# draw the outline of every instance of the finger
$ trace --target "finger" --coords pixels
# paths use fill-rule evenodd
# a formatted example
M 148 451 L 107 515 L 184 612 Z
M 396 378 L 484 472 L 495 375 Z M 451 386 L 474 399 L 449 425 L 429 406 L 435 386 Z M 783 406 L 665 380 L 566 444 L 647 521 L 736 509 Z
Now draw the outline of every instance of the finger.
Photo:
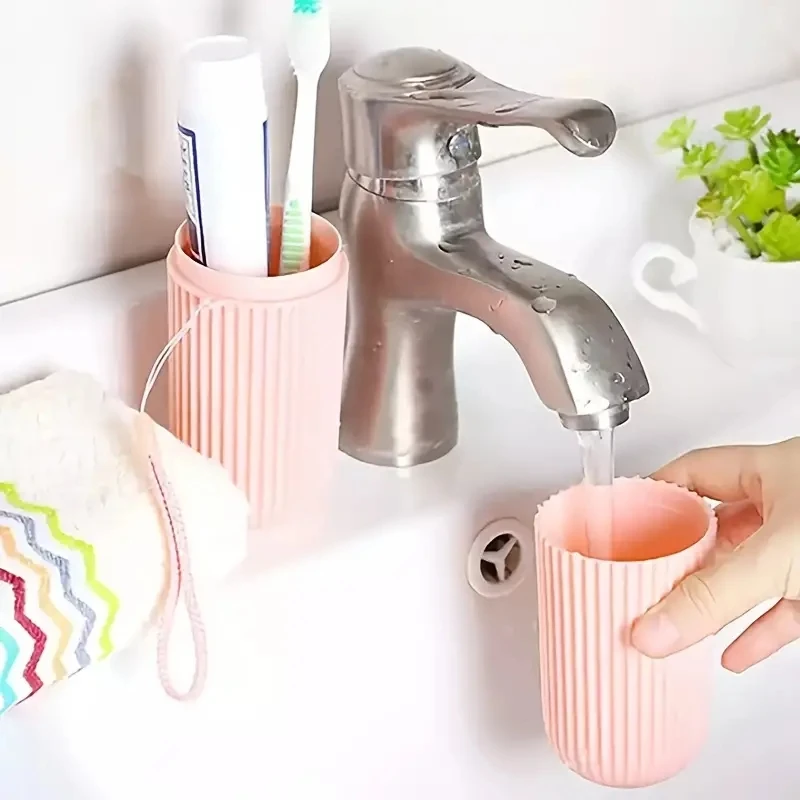
M 717 544 L 720 550 L 728 552 L 737 547 L 756 532 L 762 525 L 762 518 L 757 508 L 750 501 L 746 500 L 730 503 L 721 504 L 715 510 L 718 522 Z
M 762 602 L 780 594 L 775 577 L 779 565 L 768 563 L 767 552 L 771 530 L 764 526 L 729 555 L 720 557 L 711 565 L 688 576 L 665 598 L 634 623 L 632 631 L 632 645 L 646 655 L 656 658 L 664 657 L 684 649 L 715 633 Z
M 749 499 L 754 501 L 759 499 L 759 483 L 755 456 L 759 448 L 751 446 L 726 446 L 695 450 L 671 462 L 654 473 L 651 477 L 683 486 L 703 496 L 725 502 L 731 502 Z
M 772 655 L 782 648 L 800 638 L 800 602 L 786 599 L 781 599 L 753 623 L 725 650 L 722 659 L 723 666 L 730 671 L 738 673 L 742 672 Z

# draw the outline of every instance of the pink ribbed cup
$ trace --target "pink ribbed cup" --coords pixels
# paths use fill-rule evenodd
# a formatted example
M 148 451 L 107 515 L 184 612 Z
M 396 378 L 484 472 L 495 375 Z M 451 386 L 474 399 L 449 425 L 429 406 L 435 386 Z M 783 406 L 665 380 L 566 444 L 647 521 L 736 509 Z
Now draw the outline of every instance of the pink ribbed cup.
M 644 787 L 678 774 L 698 753 L 708 735 L 713 659 L 707 641 L 660 661 L 643 656 L 630 645 L 631 623 L 667 594 L 679 580 L 701 567 L 716 540 L 716 517 L 702 498 L 680 487 L 647 479 L 618 479 L 613 488 L 612 561 L 588 558 L 586 520 L 596 504 L 591 503 L 592 486 L 576 486 L 552 497 L 541 506 L 535 521 L 538 585 L 541 677 L 545 728 L 550 742 L 566 766 L 593 782 L 614 787 Z
M 258 277 L 237 275 L 207 268 L 187 256 L 188 240 L 185 226 L 181 226 L 167 260 L 169 332 L 172 337 L 202 301 L 218 301 L 201 312 L 169 361 L 170 426 L 174 434 L 188 445 L 225 466 L 236 484 L 247 494 L 251 505 L 251 524 L 258 529 L 301 520 L 326 504 L 337 454 L 344 344 L 348 266 L 338 231 L 324 219 L 314 216 L 312 223 L 311 270 L 294 274 L 273 275 L 280 248 L 281 208 L 272 208 L 271 276 Z

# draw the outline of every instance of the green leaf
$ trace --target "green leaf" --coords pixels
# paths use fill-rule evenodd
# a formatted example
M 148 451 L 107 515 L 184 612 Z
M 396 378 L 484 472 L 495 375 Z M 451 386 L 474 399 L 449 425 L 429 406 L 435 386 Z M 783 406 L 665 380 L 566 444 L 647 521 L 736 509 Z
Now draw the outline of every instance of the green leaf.
M 711 172 L 711 177 L 718 182 L 726 182 L 746 171 L 750 169 L 755 165 L 749 155 L 737 160 L 735 159 L 722 162 Z
M 767 125 L 771 118 L 771 114 L 762 115 L 760 106 L 729 111 L 724 114 L 724 123 L 719 125 L 714 128 L 725 138 L 729 140 L 750 140 Z
M 759 242 L 763 250 L 771 261 L 800 261 L 800 220 L 788 213 L 776 212 L 771 215 L 758 235 Z
M 701 218 L 710 219 L 717 219 L 727 215 L 729 211 L 729 201 L 718 191 L 711 191 L 697 200 L 697 216 Z
M 725 187 L 725 192 L 731 201 L 731 213 L 743 217 L 752 224 L 760 223 L 771 211 L 785 211 L 785 193 L 781 188 L 776 187 L 767 171 L 760 167 L 754 167 L 729 180 Z
M 696 123 L 684 116 L 673 121 L 670 125 L 657 139 L 657 145 L 664 151 L 687 148 L 690 137 L 694 130 Z
M 683 158 L 683 165 L 678 172 L 678 178 L 711 176 L 724 150 L 715 143 L 711 142 L 704 145 L 695 145 L 684 151 Z
M 793 152 L 800 152 L 800 139 L 797 133 L 794 129 L 782 129 L 776 133 L 770 130 L 768 130 L 762 140 L 767 149 L 776 149 L 782 146 L 786 147 Z
M 800 182 L 800 150 L 794 152 L 783 143 L 767 151 L 762 157 L 761 163 L 770 176 L 775 185 L 782 188 L 786 188 L 793 183 Z
M 784 129 L 776 133 L 768 130 L 762 140 L 767 148 L 761 159 L 761 163 L 768 172 L 776 186 L 786 188 L 793 183 L 800 183 L 800 141 L 795 131 Z

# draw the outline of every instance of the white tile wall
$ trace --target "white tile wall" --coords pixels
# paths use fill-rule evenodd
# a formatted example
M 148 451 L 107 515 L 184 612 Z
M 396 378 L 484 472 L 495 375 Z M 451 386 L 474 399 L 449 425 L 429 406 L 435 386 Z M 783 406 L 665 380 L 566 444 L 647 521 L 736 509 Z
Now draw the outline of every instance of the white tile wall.
M 243 33 L 260 41 L 265 57 L 265 79 L 271 107 L 275 194 L 280 193 L 293 94 L 292 77 L 284 54 L 283 37 L 291 0 L 42 0 L 26 3 L 9 1 L 0 6 L 0 92 L 4 105 L 0 135 L 0 303 L 161 256 L 182 213 L 173 125 L 174 104 L 174 53 L 190 38 L 217 32 Z M 625 122 L 800 74 L 800 4 L 795 0 L 675 0 L 658 3 L 639 0 L 422 0 L 332 0 L 334 55 L 322 87 L 315 197 L 320 208 L 335 206 L 342 170 L 336 77 L 356 59 L 381 49 L 412 44 L 438 47 L 460 57 L 499 80 L 540 93 L 596 96 L 610 103 Z M 542 141 L 532 131 L 505 129 L 485 135 L 487 157 L 495 158 L 535 147 Z

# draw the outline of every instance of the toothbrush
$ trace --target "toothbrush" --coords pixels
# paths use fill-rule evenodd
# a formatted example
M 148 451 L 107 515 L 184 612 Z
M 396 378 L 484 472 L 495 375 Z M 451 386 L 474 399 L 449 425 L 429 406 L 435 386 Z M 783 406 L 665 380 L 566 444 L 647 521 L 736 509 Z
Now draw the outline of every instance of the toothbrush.
M 316 113 L 318 86 L 321 74 L 329 60 L 331 47 L 329 21 L 325 0 L 294 0 L 288 50 L 297 81 L 297 100 L 284 203 L 280 268 L 281 275 L 309 269 Z

